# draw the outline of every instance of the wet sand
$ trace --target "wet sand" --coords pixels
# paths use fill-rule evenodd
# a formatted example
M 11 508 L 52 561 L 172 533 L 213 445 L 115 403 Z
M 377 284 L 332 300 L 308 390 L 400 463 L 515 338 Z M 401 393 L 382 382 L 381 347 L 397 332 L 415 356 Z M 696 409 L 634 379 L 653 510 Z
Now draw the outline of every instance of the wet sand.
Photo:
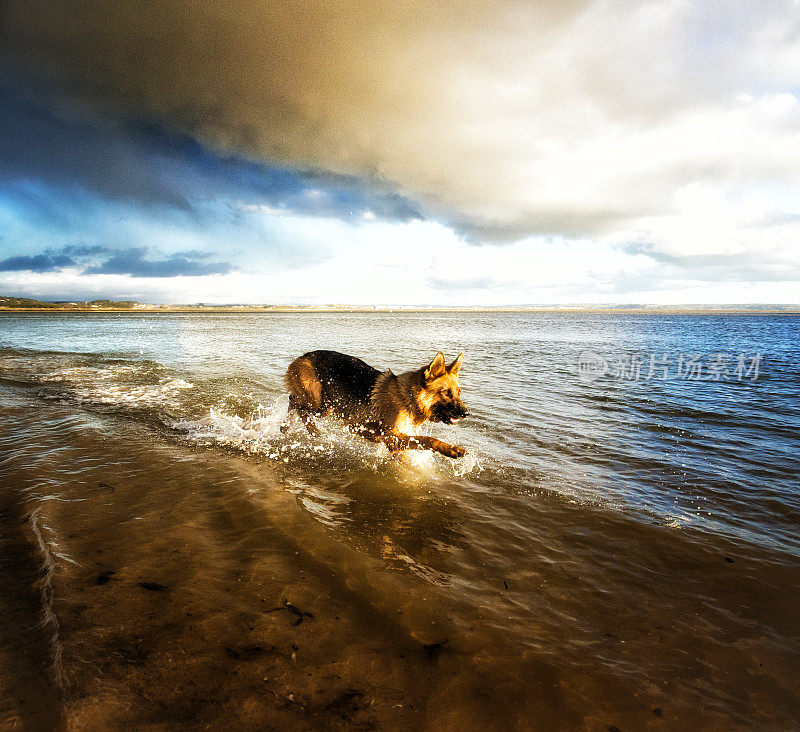
M 8 421 L 0 429 L 3 448 L 3 566 L 2 645 L 0 689 L 3 725 L 47 730 L 56 724 L 83 729 L 166 726 L 305 729 L 351 727 L 407 728 L 468 726 L 489 729 L 527 726 L 528 705 L 516 703 L 506 686 L 515 680 L 490 667 L 482 674 L 480 655 L 449 621 L 447 610 L 406 587 L 402 577 L 381 577 L 379 593 L 373 585 L 380 567 L 335 541 L 325 541 L 311 521 L 306 523 L 267 466 L 152 442 L 145 429 L 132 424 L 98 425 L 93 436 L 92 417 L 49 406 L 46 425 L 29 404 L 4 405 Z M 536 692 L 538 712 L 552 718 L 560 706 L 552 678 L 532 662 L 524 683 Z M 60 499 L 38 502 L 45 491 Z M 18 441 L 21 430 L 33 438 Z

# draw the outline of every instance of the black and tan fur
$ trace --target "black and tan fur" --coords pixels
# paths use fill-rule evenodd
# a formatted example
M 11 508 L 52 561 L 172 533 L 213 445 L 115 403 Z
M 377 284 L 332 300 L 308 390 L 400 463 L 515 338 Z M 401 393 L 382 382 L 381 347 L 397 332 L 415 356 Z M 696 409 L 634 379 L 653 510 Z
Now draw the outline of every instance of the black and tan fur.
M 427 366 L 398 375 L 389 371 L 381 372 L 355 357 L 333 351 L 312 351 L 291 362 L 286 373 L 285 382 L 290 394 L 289 415 L 297 414 L 312 434 L 319 433 L 312 415 L 333 415 L 343 420 L 354 430 L 371 440 L 384 443 L 393 451 L 412 449 L 434 450 L 450 457 L 460 457 L 467 453 L 464 449 L 427 436 L 417 435 L 417 429 L 426 422 L 454 423 L 468 414 L 461 399 L 458 375 L 463 359 L 463 352 L 448 366 L 440 351 Z M 285 432 L 289 423 L 284 423 L 281 428 Z

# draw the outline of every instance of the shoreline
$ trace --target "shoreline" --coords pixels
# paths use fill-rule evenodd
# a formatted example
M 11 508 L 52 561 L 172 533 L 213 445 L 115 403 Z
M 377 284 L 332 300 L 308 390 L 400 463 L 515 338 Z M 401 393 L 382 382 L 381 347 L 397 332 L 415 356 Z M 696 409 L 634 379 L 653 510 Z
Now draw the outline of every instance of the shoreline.
M 0 313 L 38 313 L 125 314 L 142 315 L 175 314 L 266 314 L 375 313 L 482 313 L 611 314 L 670 314 L 759 315 L 800 315 L 800 307 L 783 309 L 769 308 L 665 308 L 541 307 L 373 307 L 328 307 L 320 306 L 298 307 L 285 306 L 245 307 L 212 306 L 208 307 L 178 306 L 152 306 L 127 308 L 77 307 L 0 307 Z

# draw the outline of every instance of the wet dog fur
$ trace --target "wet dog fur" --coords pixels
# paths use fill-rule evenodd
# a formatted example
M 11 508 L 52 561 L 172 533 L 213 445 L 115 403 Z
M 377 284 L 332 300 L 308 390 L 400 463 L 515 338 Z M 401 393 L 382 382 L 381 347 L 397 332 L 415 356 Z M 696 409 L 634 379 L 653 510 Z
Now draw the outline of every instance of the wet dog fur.
M 438 352 L 429 365 L 398 375 L 388 371 L 382 372 L 355 357 L 333 351 L 320 350 L 307 353 L 293 361 L 287 369 L 285 381 L 289 394 L 289 416 L 298 415 L 310 433 L 317 434 L 318 430 L 313 420 L 313 415 L 333 415 L 345 421 L 350 428 L 372 441 L 385 443 L 390 450 L 429 449 L 451 457 L 460 457 L 467 453 L 464 449 L 427 436 L 417 435 L 417 429 L 426 422 L 454 423 L 468 414 L 461 399 L 458 376 L 463 360 L 463 352 L 448 366 L 442 353 Z M 285 432 L 288 427 L 288 419 L 280 428 Z

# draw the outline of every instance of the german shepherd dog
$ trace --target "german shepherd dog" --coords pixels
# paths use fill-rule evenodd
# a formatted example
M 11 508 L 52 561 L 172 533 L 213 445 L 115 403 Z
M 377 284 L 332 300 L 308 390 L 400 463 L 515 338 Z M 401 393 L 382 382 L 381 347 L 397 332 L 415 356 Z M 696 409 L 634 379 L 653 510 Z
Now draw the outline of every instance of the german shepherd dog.
M 288 419 L 296 413 L 311 434 L 319 434 L 312 415 L 333 415 L 344 420 L 350 429 L 375 442 L 382 442 L 393 452 L 412 449 L 432 450 L 452 458 L 458 458 L 467 454 L 465 449 L 431 437 L 416 434 L 417 428 L 425 422 L 452 424 L 468 414 L 461 399 L 458 376 L 463 360 L 463 352 L 448 366 L 442 353 L 438 352 L 429 365 L 396 376 L 391 370 L 381 372 L 356 357 L 333 351 L 319 350 L 307 353 L 293 361 L 286 370 L 285 381 L 289 394 L 289 415 L 281 427 L 282 433 L 288 429 Z

